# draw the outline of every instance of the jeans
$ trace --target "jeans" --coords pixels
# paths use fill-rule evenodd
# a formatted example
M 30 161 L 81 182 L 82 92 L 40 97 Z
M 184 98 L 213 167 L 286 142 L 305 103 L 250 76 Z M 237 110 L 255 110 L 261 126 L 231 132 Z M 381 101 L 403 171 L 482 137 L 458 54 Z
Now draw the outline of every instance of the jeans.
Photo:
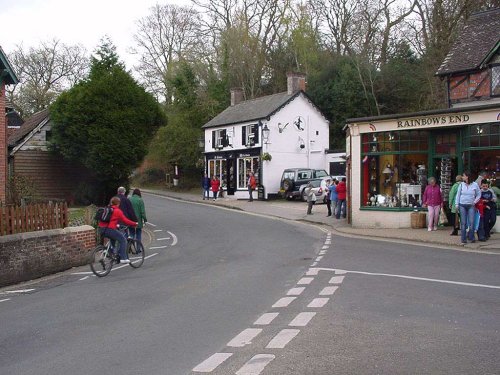
M 129 232 L 130 236 L 137 240 L 141 241 L 142 243 L 142 228 L 129 228 Z
M 469 241 L 474 241 L 474 219 L 476 210 L 474 205 L 466 205 L 460 204 L 459 207 L 460 211 L 461 225 L 461 242 L 466 244 L 466 236 L 467 232 L 466 231 L 469 227 L 468 237 Z
M 331 205 L 332 215 L 335 216 L 336 216 L 336 214 L 338 206 L 338 201 L 336 200 L 331 200 Z
M 332 203 L 330 199 L 327 199 L 326 202 L 326 204 L 328 212 L 328 216 L 331 216 L 332 215 L 331 204 Z
M 207 198 L 208 199 L 210 198 L 209 194 L 210 188 L 203 188 L 203 199 Z
M 440 207 L 441 206 L 428 206 L 428 228 L 432 230 L 433 228 L 437 228 L 439 219 Z
M 496 220 L 496 208 L 484 209 L 485 224 L 484 226 L 485 232 L 485 236 L 486 238 L 490 237 L 491 229 L 495 226 Z
M 336 218 L 339 219 L 341 219 L 340 218 L 341 213 L 343 218 L 346 218 L 346 199 L 339 199 L 337 205 L 337 209 Z
M 119 250 L 118 250 L 120 257 L 120 259 L 127 259 L 126 249 L 127 245 L 127 243 L 126 239 L 123 234 L 119 231 L 115 229 L 107 228 L 100 228 L 100 232 L 101 236 L 117 241 L 119 244 Z
M 213 200 L 216 200 L 217 198 L 218 192 L 217 191 L 213 191 Z
M 253 190 L 249 185 L 248 187 L 249 197 L 249 201 L 253 201 Z

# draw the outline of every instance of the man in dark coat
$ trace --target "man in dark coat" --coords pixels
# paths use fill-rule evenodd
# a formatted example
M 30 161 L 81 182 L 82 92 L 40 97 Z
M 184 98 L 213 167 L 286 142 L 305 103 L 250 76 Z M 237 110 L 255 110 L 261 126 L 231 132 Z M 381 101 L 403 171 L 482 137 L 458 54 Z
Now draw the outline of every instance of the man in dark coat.
M 120 204 L 119 208 L 129 220 L 136 222 L 138 221 L 130 201 L 125 195 L 126 191 L 127 190 L 123 187 L 119 187 L 117 193 L 118 191 L 117 197 L 121 198 L 120 199 Z

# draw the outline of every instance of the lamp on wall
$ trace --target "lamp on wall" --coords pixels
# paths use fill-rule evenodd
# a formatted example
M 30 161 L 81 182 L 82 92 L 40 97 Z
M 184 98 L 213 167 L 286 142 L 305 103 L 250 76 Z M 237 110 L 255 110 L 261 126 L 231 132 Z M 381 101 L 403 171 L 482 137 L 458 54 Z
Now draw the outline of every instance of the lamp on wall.
M 262 129 L 262 134 L 264 143 L 267 144 L 268 144 L 269 137 L 270 133 L 270 129 L 268 128 L 267 124 L 265 124 Z

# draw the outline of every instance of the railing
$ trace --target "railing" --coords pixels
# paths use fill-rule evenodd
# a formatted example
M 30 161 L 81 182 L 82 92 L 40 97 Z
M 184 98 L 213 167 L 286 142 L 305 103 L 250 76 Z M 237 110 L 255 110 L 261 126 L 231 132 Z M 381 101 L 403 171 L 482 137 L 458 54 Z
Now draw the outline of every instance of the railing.
M 66 202 L 61 203 L 48 203 L 34 204 L 19 206 L 6 206 L 0 207 L 0 236 L 11 234 L 37 231 L 68 227 L 68 210 Z

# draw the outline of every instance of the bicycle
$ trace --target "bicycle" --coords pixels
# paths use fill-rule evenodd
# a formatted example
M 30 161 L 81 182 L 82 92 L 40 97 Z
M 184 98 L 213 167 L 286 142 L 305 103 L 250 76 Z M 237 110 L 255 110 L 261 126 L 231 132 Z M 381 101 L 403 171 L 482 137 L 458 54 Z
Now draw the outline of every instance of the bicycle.
M 104 245 L 100 244 L 92 251 L 90 265 L 92 272 L 98 277 L 103 277 L 109 274 L 114 265 L 120 263 L 120 258 L 119 254 L 115 252 L 115 248 L 112 241 L 108 239 L 107 243 Z M 145 250 L 141 241 L 134 238 L 126 236 L 127 238 L 127 246 L 126 251 L 129 257 L 130 262 L 129 265 L 133 268 L 138 268 L 142 266 L 145 258 Z M 128 227 L 120 226 L 119 231 L 126 235 Z

